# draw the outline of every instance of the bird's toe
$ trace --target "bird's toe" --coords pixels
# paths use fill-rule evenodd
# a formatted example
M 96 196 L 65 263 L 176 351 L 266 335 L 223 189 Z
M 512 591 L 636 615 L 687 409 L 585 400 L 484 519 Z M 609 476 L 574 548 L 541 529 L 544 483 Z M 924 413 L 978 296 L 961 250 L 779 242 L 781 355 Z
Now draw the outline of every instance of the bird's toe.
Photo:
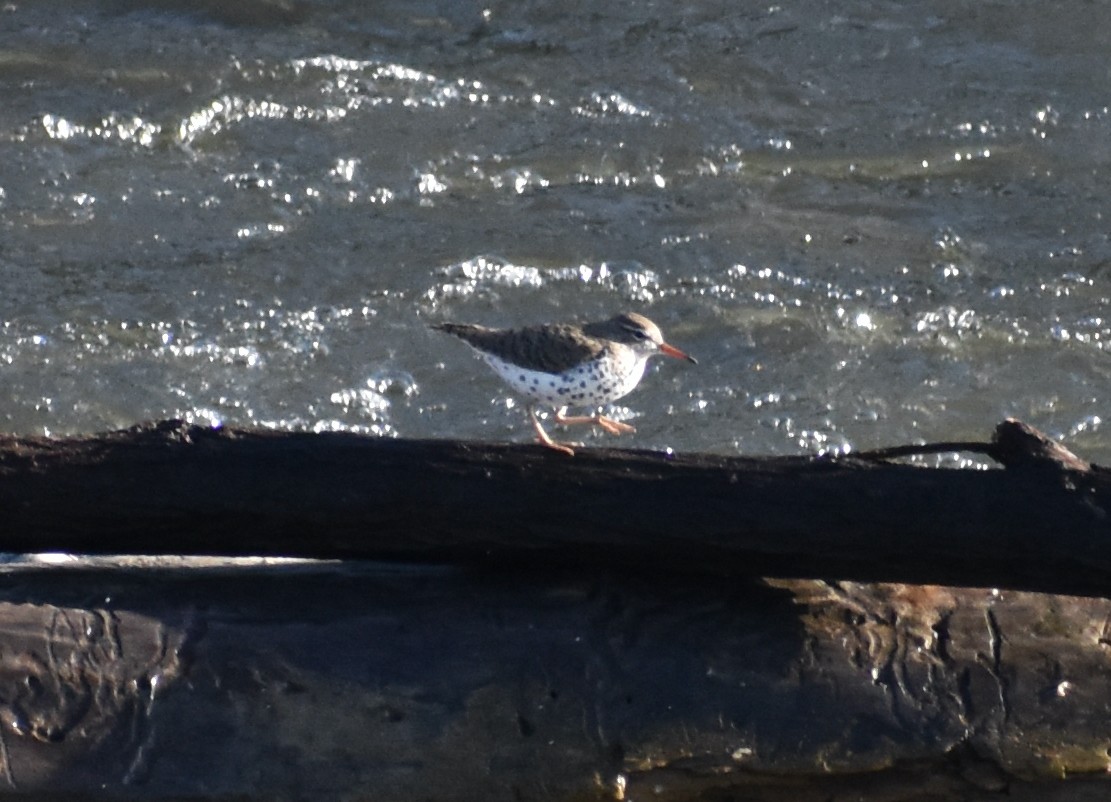
M 598 417 L 597 424 L 611 434 L 618 435 L 637 431 L 633 425 L 605 417 Z

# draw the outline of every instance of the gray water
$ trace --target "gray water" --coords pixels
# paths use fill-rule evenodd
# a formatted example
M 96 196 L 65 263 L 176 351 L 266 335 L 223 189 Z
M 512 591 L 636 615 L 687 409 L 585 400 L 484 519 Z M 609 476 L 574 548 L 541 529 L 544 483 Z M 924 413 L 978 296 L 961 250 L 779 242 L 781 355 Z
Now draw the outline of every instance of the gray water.
M 465 346 L 427 328 L 444 318 L 498 325 L 602 318 L 625 308 L 646 313 L 700 366 L 658 359 L 638 390 L 609 411 L 639 428 L 620 443 L 641 447 L 754 454 L 797 454 L 949 439 L 984 439 L 1003 416 L 1020 416 L 1094 461 L 1111 462 L 1111 428 L 1107 427 L 1110 249 L 1108 240 L 1111 5 L 1105 3 L 651 2 L 253 0 L 231 3 L 172 0 L 16 0 L 0 8 L 0 428 L 12 433 L 66 435 L 125 427 L 141 420 L 176 417 L 203 424 L 311 430 L 347 429 L 385 436 L 529 440 L 522 408 Z M 614 438 L 575 431 L 571 438 L 611 444 Z

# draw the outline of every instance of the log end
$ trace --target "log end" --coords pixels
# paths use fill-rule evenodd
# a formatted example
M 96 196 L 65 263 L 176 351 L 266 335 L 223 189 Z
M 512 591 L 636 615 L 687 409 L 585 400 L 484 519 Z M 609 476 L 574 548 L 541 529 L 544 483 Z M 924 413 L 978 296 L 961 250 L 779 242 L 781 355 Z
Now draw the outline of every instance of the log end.
M 993 434 L 994 457 L 1007 468 L 1037 468 L 1086 472 L 1091 471 L 1092 465 L 1074 454 L 1063 446 L 1035 428 L 1016 419 L 1008 418 L 997 425 Z

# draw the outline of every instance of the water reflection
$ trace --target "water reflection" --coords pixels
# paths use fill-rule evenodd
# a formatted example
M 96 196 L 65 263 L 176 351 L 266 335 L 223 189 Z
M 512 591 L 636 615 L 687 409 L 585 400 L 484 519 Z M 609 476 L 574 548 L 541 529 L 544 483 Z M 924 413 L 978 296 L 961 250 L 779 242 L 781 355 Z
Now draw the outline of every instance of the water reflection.
M 705 359 L 697 370 L 655 374 L 618 414 L 637 419 L 636 446 L 754 453 L 837 452 L 910 441 L 985 437 L 1003 415 L 1024 417 L 1097 461 L 1111 459 L 1103 405 L 1108 337 L 1107 106 L 1089 78 L 1103 58 L 1107 8 L 1086 6 L 1073 21 L 1011 8 L 1004 27 L 953 2 L 932 6 L 928 14 L 812 3 L 743 10 L 711 4 L 560 12 L 530 1 L 505 7 L 386 4 L 373 16 L 352 3 L 303 4 L 290 16 L 256 3 L 241 14 L 138 0 L 89 8 L 59 1 L 12 6 L 0 17 L 6 102 L 0 113 L 0 282 L 0 365 L 7 390 L 0 421 L 8 431 L 72 433 L 173 416 L 220 425 L 359 430 L 386 436 L 528 438 L 504 389 L 427 332 L 427 323 L 453 317 L 500 325 L 603 318 L 620 309 L 640 309 Z

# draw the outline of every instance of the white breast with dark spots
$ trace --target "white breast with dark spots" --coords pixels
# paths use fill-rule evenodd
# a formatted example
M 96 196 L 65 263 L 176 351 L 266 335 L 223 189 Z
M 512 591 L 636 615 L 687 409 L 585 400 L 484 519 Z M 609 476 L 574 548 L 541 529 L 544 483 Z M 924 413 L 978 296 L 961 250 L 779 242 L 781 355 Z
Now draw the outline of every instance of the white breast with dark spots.
M 643 374 L 647 360 L 639 358 L 629 350 L 615 354 L 608 353 L 602 358 L 585 363 L 558 375 L 526 369 L 489 354 L 483 354 L 484 359 L 515 392 L 533 401 L 554 407 L 573 406 L 590 406 L 609 403 L 626 395 L 638 384 Z

